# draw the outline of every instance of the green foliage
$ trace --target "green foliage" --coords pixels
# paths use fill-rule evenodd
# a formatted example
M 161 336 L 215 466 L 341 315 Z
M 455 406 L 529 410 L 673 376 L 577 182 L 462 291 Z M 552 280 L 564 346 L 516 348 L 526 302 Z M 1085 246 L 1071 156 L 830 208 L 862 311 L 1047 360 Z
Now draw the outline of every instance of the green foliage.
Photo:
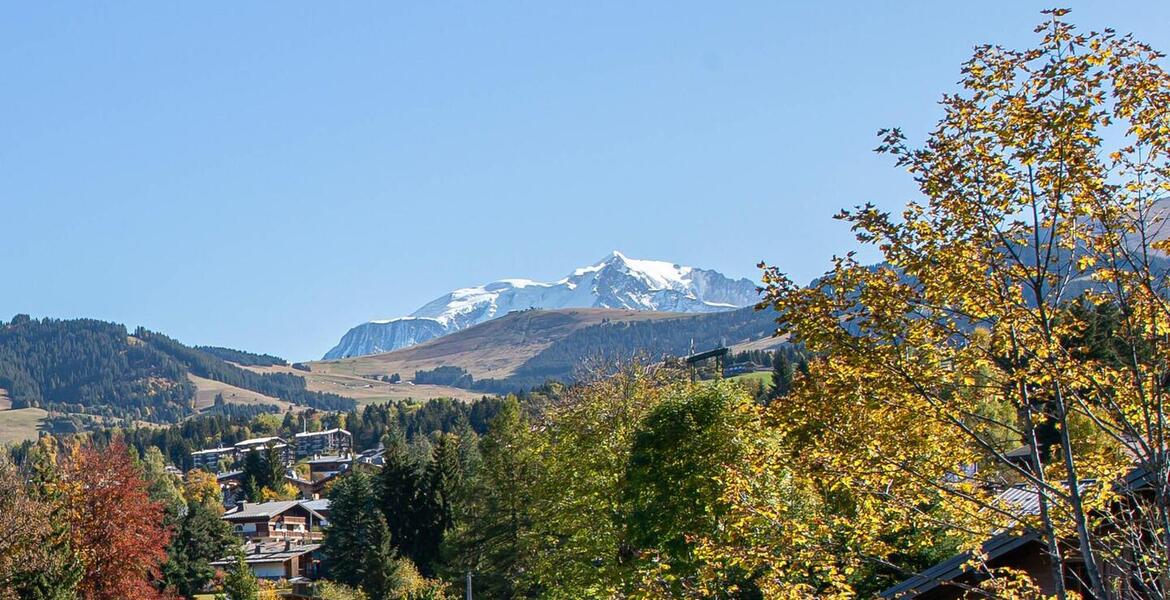
M 359 589 L 330 581 L 324 580 L 317 583 L 316 592 L 316 597 L 320 600 L 368 600 L 368 596 L 364 592 Z
M 535 434 L 516 397 L 511 396 L 505 402 L 480 443 L 481 448 L 466 461 L 471 467 L 467 469 L 455 528 L 445 541 L 445 555 L 451 578 L 458 579 L 468 571 L 475 572 L 476 588 L 481 596 L 492 598 L 526 597 L 528 589 L 520 582 L 522 573 L 533 559 L 532 532 L 534 521 L 534 493 L 541 471 L 539 438 Z
M 219 597 L 224 600 L 257 600 L 259 589 L 259 584 L 251 568 L 247 565 L 242 547 L 237 548 L 232 566 L 226 571 L 222 593 Z
M 44 542 L 49 561 L 34 571 L 19 578 L 15 586 L 20 597 L 27 600 L 74 600 L 77 596 L 77 587 L 84 573 L 84 567 L 71 542 L 68 514 L 68 506 L 61 486 L 62 472 L 57 462 L 57 448 L 50 438 L 42 437 L 30 450 L 23 465 L 30 496 L 48 505 L 50 530 Z
M 696 572 L 697 564 L 689 537 L 714 530 L 723 511 L 718 478 L 727 462 L 737 460 L 737 433 L 744 429 L 743 414 L 736 406 L 752 403 L 752 399 L 741 388 L 725 382 L 711 382 L 693 386 L 672 386 L 665 391 L 663 400 L 641 422 L 633 440 L 622 488 L 623 513 L 621 518 L 626 528 L 626 542 L 640 553 L 652 553 L 657 560 L 670 565 L 675 591 Z
M 330 523 L 321 549 L 331 565 L 329 575 L 331 580 L 356 588 L 366 588 L 373 580 L 384 578 L 384 563 L 371 563 L 372 555 L 379 554 L 379 560 L 393 558 L 392 553 L 388 558 L 381 555 L 383 550 L 391 541 L 390 533 L 379 510 L 377 495 L 373 480 L 362 471 L 358 470 L 343 477 L 334 484 L 330 494 Z
M 209 563 L 224 556 L 236 541 L 231 527 L 212 508 L 194 499 L 186 505 L 186 512 L 178 521 L 167 549 L 168 560 L 163 566 L 163 577 L 167 587 L 186 597 L 191 597 L 202 589 L 215 575 L 215 568 Z
M 397 436 L 386 439 L 385 462 L 380 476 L 381 492 L 381 509 L 391 534 L 392 543 L 401 555 L 414 559 L 420 555 L 421 536 L 425 527 L 426 509 L 423 505 L 423 479 L 420 467 L 411 456 L 403 439 Z

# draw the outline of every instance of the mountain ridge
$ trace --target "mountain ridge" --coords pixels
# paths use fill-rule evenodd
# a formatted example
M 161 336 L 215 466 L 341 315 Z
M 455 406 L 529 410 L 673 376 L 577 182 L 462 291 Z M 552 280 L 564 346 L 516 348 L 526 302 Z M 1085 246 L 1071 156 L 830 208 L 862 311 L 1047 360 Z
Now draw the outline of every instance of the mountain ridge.
M 329 360 L 382 353 L 409 347 L 506 315 L 517 310 L 536 309 L 603 308 L 686 313 L 702 313 L 732 310 L 753 304 L 757 301 L 757 285 L 748 279 L 731 279 L 716 271 L 661 261 L 630 258 L 615 250 L 597 263 L 575 269 L 567 276 L 554 282 L 543 282 L 519 278 L 503 279 L 482 285 L 456 289 L 426 304 L 407 316 L 369 321 L 350 329 L 322 359 Z

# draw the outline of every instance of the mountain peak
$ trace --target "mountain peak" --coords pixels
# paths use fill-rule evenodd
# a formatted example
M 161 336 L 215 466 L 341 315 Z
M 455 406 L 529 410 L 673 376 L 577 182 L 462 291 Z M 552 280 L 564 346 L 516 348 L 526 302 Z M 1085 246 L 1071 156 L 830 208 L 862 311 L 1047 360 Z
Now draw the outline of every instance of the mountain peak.
M 630 258 L 615 249 L 598 263 L 576 269 L 568 276 L 555 282 L 545 283 L 524 279 L 505 279 L 483 285 L 457 289 L 428 303 L 411 314 L 410 318 L 370 322 L 351 329 L 336 347 L 324 356 L 326 360 L 390 351 L 423 342 L 515 311 L 528 309 L 605 308 L 697 313 L 722 311 L 750 305 L 758 301 L 755 284 L 746 279 L 734 280 L 714 271 L 699 269 L 662 261 Z

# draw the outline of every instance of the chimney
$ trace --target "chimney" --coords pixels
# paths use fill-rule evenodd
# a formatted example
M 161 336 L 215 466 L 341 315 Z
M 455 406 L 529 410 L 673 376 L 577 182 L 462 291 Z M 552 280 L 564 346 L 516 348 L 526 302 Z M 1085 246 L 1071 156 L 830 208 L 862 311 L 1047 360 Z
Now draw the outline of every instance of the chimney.
M 285 552 L 287 552 L 291 550 L 291 540 L 287 539 L 286 538 L 285 545 L 285 549 L 284 547 Z
M 236 507 L 237 511 L 243 511 L 247 504 L 246 500 L 240 500 L 236 502 Z

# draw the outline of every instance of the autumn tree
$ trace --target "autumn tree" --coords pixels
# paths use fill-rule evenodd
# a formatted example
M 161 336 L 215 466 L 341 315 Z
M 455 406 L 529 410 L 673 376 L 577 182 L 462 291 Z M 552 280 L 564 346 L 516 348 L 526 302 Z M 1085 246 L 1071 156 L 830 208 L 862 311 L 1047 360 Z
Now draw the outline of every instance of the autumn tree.
M 0 455 L 0 514 L 5 516 L 0 523 L 0 597 L 6 600 L 18 597 L 17 582 L 36 572 L 50 566 L 52 558 L 47 543 L 51 535 L 51 507 L 30 496 L 20 473 L 7 457 Z
M 49 531 L 43 542 L 46 560 L 37 564 L 37 568 L 23 573 L 14 586 L 22 599 L 35 600 L 72 600 L 77 598 L 77 587 L 83 575 L 83 564 L 73 544 L 70 526 L 68 499 L 63 481 L 63 469 L 58 459 L 58 447 L 53 437 L 42 436 L 30 450 L 24 462 L 23 469 L 29 495 L 48 509 L 46 521 Z
M 861 265 L 851 253 L 835 260 L 831 270 L 806 289 L 773 268 L 765 268 L 766 299 L 778 312 L 779 329 L 818 357 L 784 400 L 774 402 L 764 417 L 774 433 L 752 448 L 748 461 L 725 476 L 733 526 L 704 547 L 758 572 L 765 591 L 775 595 L 851 596 L 885 573 L 888 581 L 919 568 L 913 559 L 941 544 L 974 551 L 990 532 L 1005 529 L 1037 535 L 1046 548 L 1053 594 L 1065 599 L 1077 588 L 1096 598 L 1165 597 L 1170 557 L 1170 495 L 1167 489 L 1166 400 L 1170 370 L 1167 242 L 1159 241 L 1170 178 L 1170 81 L 1152 48 L 1111 31 L 1079 33 L 1056 10 L 1048 11 L 1038 47 L 1021 51 L 982 45 L 963 67 L 962 90 L 942 97 L 943 116 L 922 147 L 913 147 L 897 129 L 883 131 L 880 150 L 910 172 L 923 195 L 895 217 L 869 204 L 841 213 L 862 243 L 874 246 L 884 261 L 876 267 Z M 1088 352 L 1086 306 L 1108 306 L 1117 314 L 1109 353 Z M 1035 494 L 1037 511 L 1000 499 L 1011 485 Z M 1007 573 L 973 564 L 991 586 L 1005 585 Z M 1004 431 L 1012 432 L 1024 461 L 1003 453 Z
M 81 558 L 85 572 L 79 584 L 80 596 L 86 600 L 115 600 L 125 598 L 152 598 L 158 595 L 150 583 L 160 575 L 159 567 L 164 559 L 169 533 L 163 526 L 164 509 L 161 504 L 150 500 L 147 485 L 124 443 L 117 441 L 107 448 L 78 447 L 66 461 L 63 480 L 73 547 Z

